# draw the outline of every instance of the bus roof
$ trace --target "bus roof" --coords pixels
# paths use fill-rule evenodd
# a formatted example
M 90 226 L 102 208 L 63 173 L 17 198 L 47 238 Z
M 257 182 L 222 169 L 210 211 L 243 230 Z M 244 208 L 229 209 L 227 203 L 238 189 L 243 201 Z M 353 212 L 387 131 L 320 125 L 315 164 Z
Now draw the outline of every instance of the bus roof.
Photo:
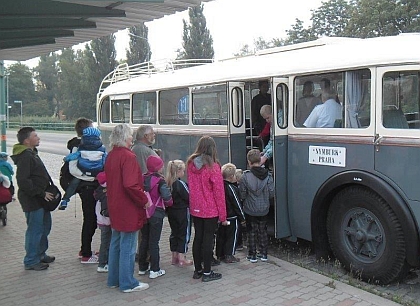
M 121 81 L 109 82 L 109 86 L 100 90 L 100 96 L 107 95 L 114 95 L 190 86 L 198 84 L 211 84 L 232 81 L 250 80 L 278 76 L 285 76 L 348 69 L 364 68 L 373 66 L 394 65 L 411 63 L 420 64 L 420 32 L 393 36 L 363 39 L 351 38 L 325 37 L 314 41 L 258 51 L 255 55 L 227 59 L 208 64 L 175 70 L 168 70 L 160 73 L 144 74 L 133 77 L 124 77 Z M 119 71 L 115 71 L 108 76 L 115 75 Z M 128 67 L 128 74 L 132 67 Z

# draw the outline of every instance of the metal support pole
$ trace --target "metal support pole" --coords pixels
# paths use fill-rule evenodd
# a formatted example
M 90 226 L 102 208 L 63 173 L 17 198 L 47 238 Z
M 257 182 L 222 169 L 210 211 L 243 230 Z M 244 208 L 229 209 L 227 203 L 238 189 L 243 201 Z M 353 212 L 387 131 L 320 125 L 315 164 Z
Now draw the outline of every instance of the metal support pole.
M 4 61 L 0 59 L 0 111 L 1 133 L 1 150 L 2 152 L 6 152 L 6 119 L 5 113 L 6 107 L 5 109 L 6 104 L 5 81 L 5 76 Z

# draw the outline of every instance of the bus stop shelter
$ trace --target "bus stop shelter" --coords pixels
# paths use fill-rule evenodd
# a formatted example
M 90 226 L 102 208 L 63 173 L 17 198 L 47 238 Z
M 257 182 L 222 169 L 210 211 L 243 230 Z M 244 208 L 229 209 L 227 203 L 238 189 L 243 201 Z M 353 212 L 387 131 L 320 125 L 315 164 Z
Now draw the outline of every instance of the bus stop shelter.
M 145 22 L 151 21 L 189 8 L 212 0 L 122 0 L 116 1 L 82 0 L 0 0 L 0 113 L 1 135 L 1 150 L 6 152 L 6 80 L 4 60 L 23 61 L 66 48 L 101 37 L 109 35 L 117 31 Z

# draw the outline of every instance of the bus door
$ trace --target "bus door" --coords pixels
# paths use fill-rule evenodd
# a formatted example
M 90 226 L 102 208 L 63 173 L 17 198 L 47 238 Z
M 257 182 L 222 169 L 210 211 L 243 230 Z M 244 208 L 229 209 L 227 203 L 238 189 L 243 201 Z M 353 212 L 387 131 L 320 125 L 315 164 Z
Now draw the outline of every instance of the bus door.
M 272 165 L 275 188 L 274 211 L 270 213 L 274 213 L 275 229 L 274 233 L 276 238 L 283 238 L 291 235 L 289 219 L 289 215 L 287 201 L 287 168 L 288 158 L 287 154 L 288 150 L 288 143 L 287 114 L 289 99 L 288 78 L 273 78 L 272 84 L 273 94 L 273 119 L 272 123 L 273 143 L 273 165 Z
M 420 99 L 420 65 L 411 65 L 409 66 L 403 66 L 383 67 L 377 68 L 377 79 L 376 83 L 377 93 L 377 100 L 376 111 L 377 115 L 375 145 L 375 170 L 381 173 L 392 180 L 410 200 L 420 201 L 420 190 L 417 183 L 419 178 L 420 160 L 420 142 L 419 137 L 420 121 L 419 117 Z
M 234 164 L 239 169 L 245 170 L 247 168 L 246 151 L 246 139 L 245 120 L 244 97 L 244 90 L 245 82 L 229 82 L 228 86 L 229 108 L 229 121 L 228 125 L 229 141 L 229 152 L 230 162 Z

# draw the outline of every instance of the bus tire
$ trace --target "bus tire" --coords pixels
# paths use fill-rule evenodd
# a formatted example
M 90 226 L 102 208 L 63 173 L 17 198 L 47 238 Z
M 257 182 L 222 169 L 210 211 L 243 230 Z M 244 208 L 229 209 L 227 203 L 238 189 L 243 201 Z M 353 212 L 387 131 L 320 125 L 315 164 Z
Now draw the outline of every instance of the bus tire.
M 384 199 L 374 192 L 365 187 L 356 186 L 345 189 L 338 193 L 332 201 L 327 218 L 327 230 L 330 245 L 334 254 L 341 264 L 356 277 L 360 277 L 364 280 L 372 283 L 387 284 L 405 276 L 408 269 L 406 258 L 405 241 L 401 224 L 396 215 Z

